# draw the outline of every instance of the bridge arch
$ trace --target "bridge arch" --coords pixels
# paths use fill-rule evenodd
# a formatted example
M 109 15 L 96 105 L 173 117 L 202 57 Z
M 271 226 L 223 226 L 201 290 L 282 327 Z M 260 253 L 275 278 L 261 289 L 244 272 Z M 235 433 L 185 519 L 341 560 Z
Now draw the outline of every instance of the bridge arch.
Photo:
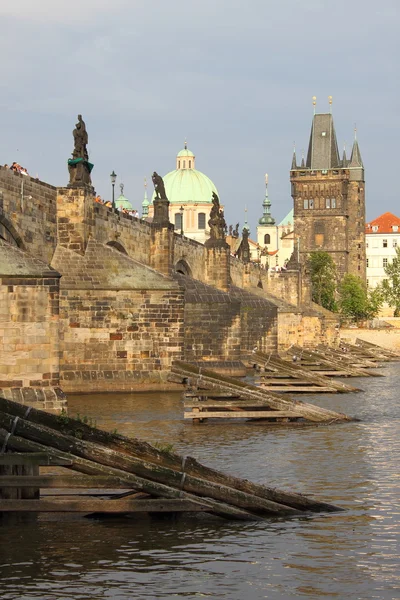
M 176 263 L 174 268 L 175 272 L 182 274 L 189 277 L 192 277 L 192 271 L 189 265 L 186 261 L 185 259 L 181 259 Z
M 108 241 L 106 245 L 111 247 L 120 252 L 126 255 L 128 254 L 123 245 L 116 241 Z
M 8 219 L 2 214 L 0 214 L 0 237 L 10 244 L 25 250 L 22 239 L 19 235 L 14 227 Z

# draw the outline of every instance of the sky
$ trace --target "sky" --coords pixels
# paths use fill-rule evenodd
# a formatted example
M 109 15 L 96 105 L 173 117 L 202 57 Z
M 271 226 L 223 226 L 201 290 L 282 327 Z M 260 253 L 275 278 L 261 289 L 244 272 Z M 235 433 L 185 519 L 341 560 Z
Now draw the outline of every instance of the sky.
M 196 168 L 209 176 L 216 185 L 228 224 L 244 223 L 246 206 L 251 235 L 254 239 L 265 191 L 264 176 L 268 172 L 272 216 L 280 222 L 292 207 L 289 176 L 294 143 L 299 160 L 303 149 L 306 153 L 313 113 L 312 96 L 317 96 L 317 112 L 329 112 L 328 96 L 333 96 L 333 113 L 339 148 L 351 152 L 355 124 L 366 175 L 367 221 L 387 211 L 400 215 L 397 185 L 399 117 L 400 10 L 398 0 L 190 0 L 20 0 L 16 3 L 2 1 L 0 5 L 1 35 L 0 92 L 0 165 L 18 160 L 32 175 L 59 187 L 68 184 L 67 160 L 73 151 L 72 131 L 79 113 L 83 115 L 89 136 L 90 161 L 94 163 L 92 179 L 97 192 L 106 199 L 111 197 L 110 173 L 114 170 L 118 175 L 116 187 L 123 181 L 125 194 L 138 211 L 143 197 L 143 181 L 146 176 L 152 189 L 150 175 L 155 169 L 161 176 L 174 169 L 176 155 L 186 141 L 196 157 Z

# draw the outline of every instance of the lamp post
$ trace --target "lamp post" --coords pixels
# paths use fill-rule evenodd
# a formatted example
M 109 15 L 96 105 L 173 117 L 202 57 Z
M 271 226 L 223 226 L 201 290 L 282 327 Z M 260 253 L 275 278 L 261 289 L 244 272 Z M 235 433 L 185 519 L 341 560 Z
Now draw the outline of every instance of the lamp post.
M 113 171 L 110 176 L 112 187 L 112 208 L 115 209 L 115 198 L 114 191 L 117 174 Z
M 184 233 L 183 228 L 183 218 L 184 208 L 181 204 L 181 206 L 179 210 L 181 217 L 181 235 L 182 237 Z

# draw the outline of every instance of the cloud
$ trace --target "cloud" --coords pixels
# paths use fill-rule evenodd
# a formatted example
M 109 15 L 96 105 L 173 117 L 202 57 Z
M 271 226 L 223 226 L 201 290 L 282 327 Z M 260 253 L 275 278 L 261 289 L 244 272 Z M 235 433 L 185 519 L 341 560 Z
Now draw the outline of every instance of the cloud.
M 318 95 L 317 110 L 328 110 L 327 96 L 334 95 L 333 109 L 339 145 L 351 144 L 354 121 L 358 126 L 361 149 L 366 166 L 368 200 L 372 217 L 378 209 L 397 211 L 397 193 L 381 173 L 396 169 L 397 144 L 394 130 L 399 125 L 397 66 L 399 17 L 396 0 L 387 0 L 379 5 L 373 0 L 337 0 L 333 6 L 329 0 L 247 0 L 206 0 L 189 4 L 176 0 L 94 0 L 59 2 L 22 0 L 18 4 L 4 3 L 0 6 L 3 30 L 0 40 L 1 65 L 0 96 L 2 135 L 0 142 L 0 162 L 10 162 L 17 147 L 28 167 L 53 183 L 65 183 L 65 162 L 71 152 L 72 132 L 77 113 L 82 113 L 87 123 L 96 184 L 103 196 L 109 193 L 108 174 L 114 169 L 124 180 L 126 193 L 129 198 L 141 198 L 143 176 L 155 169 L 163 174 L 175 167 L 175 155 L 187 135 L 191 149 L 196 153 L 198 166 L 216 182 L 230 222 L 239 220 L 247 203 L 253 236 L 257 219 L 261 216 L 265 171 L 269 173 L 273 217 L 280 219 L 290 210 L 289 168 L 294 139 L 299 152 L 307 146 L 312 115 L 311 97 Z

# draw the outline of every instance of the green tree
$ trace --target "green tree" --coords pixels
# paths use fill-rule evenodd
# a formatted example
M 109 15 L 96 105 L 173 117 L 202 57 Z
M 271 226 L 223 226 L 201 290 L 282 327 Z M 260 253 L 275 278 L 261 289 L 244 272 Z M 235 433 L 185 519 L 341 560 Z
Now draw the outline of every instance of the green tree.
M 388 278 L 383 280 L 381 287 L 384 299 L 390 306 L 395 308 L 394 316 L 400 316 L 400 247 L 396 247 L 396 254 L 391 263 L 387 265 L 384 270 Z
M 377 316 L 384 302 L 384 294 L 381 286 L 379 285 L 372 289 L 373 290 L 368 290 L 367 307 L 367 318 L 373 318 Z
M 308 264 L 311 276 L 312 294 L 312 300 L 327 309 L 332 311 L 336 311 L 337 307 L 335 299 L 337 274 L 336 271 L 336 266 L 330 255 L 326 252 L 320 251 L 316 251 L 309 254 Z
M 376 315 L 379 310 L 381 304 L 379 291 L 368 293 L 367 288 L 364 282 L 360 277 L 350 274 L 346 274 L 343 279 L 338 288 L 339 298 L 339 307 L 341 314 L 345 317 L 350 318 L 355 320 L 359 320 L 371 318 Z

